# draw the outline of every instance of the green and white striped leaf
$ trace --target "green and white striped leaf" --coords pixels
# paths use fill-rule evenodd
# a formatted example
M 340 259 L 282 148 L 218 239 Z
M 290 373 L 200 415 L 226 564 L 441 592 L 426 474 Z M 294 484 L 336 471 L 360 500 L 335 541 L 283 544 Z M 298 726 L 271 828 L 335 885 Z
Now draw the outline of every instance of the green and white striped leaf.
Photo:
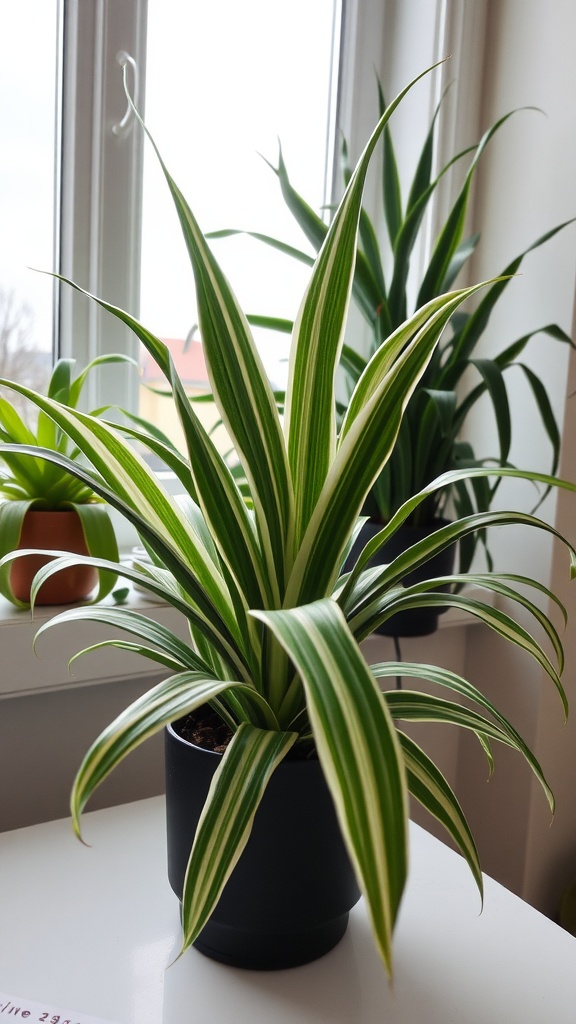
M 252 613 L 267 624 L 289 655 L 301 678 L 318 756 L 334 801 L 341 829 L 361 888 L 365 895 L 373 928 L 382 958 L 390 970 L 392 933 L 404 886 L 407 868 L 407 789 L 401 752 L 395 730 L 380 692 L 335 602 L 327 599 L 306 606 L 280 611 Z
M 73 411 L 12 382 L 0 380 L 0 384 L 5 385 L 23 394 L 45 411 L 73 438 L 97 471 L 98 476 L 50 450 L 36 449 L 48 461 L 63 466 L 74 476 L 88 482 L 93 489 L 129 519 L 191 595 L 219 631 L 224 626 L 229 635 L 238 638 L 238 629 L 228 590 L 195 532 L 174 501 L 159 484 L 155 475 L 142 458 L 110 427 L 90 415 Z
M 547 486 L 576 492 L 576 484 L 566 480 L 541 473 L 509 467 L 484 467 L 476 466 L 450 471 L 442 474 L 406 501 L 377 535 L 363 548 L 346 582 L 346 599 L 361 571 L 386 542 L 419 506 L 433 493 L 448 488 L 461 481 L 508 477 L 542 483 Z M 544 521 L 523 513 L 512 511 L 499 512 L 494 511 L 466 517 L 432 534 L 421 547 L 415 545 L 395 561 L 395 567 L 401 567 L 403 576 L 409 564 L 416 566 L 413 551 L 418 550 L 421 562 L 425 562 L 436 551 L 464 537 L 471 528 L 478 531 L 489 525 L 511 525 L 524 523 L 552 533 L 567 547 L 570 557 L 570 567 L 571 579 L 576 575 L 576 551 L 567 539 Z
M 532 601 L 521 591 L 509 586 L 507 581 L 513 582 L 523 587 L 534 589 L 557 605 L 566 623 L 567 617 L 566 609 L 550 590 L 542 584 L 527 577 L 510 574 L 459 574 L 428 579 L 424 585 L 431 591 L 448 586 L 473 586 L 499 595 L 509 601 L 513 601 L 525 608 L 536 620 L 545 632 L 555 654 L 559 674 L 564 670 L 564 655 L 563 646 L 558 632 L 548 615 L 542 611 L 541 607 Z M 376 585 L 364 600 L 363 609 L 365 614 L 377 606 L 374 597 L 377 592 L 385 599 L 385 592 L 391 592 L 389 585 L 383 590 Z M 407 595 L 409 588 L 395 592 L 395 596 Z M 415 594 L 422 592 L 417 584 L 414 590 L 409 592 Z M 378 569 L 373 579 L 377 578 Z M 467 597 L 466 590 L 462 596 Z
M 248 723 L 243 723 L 234 735 L 223 756 L 212 782 L 197 829 L 185 878 L 182 902 L 183 951 L 192 944 L 207 921 L 249 838 L 254 818 L 270 777 L 277 766 L 285 757 L 297 738 L 297 734 L 258 729 Z
M 397 730 L 406 768 L 409 792 L 444 827 L 469 865 L 482 897 L 483 893 L 483 881 L 477 849 L 471 832 L 461 807 L 453 791 L 443 775 L 434 763 L 416 743 L 401 730 Z
M 229 468 L 202 425 L 186 395 L 170 358 L 170 379 L 176 404 L 185 436 L 196 486 L 196 493 L 207 525 L 247 605 L 277 603 L 279 599 L 277 577 L 269 560 L 266 567 L 252 516 Z
M 246 319 L 233 292 L 218 265 L 184 197 L 166 168 L 148 132 L 173 198 L 194 273 L 200 325 L 209 378 L 215 402 L 249 480 L 265 559 L 271 575 L 282 583 L 285 576 L 285 561 L 291 550 L 292 538 L 292 489 L 282 430 L 274 396 Z
M 172 443 L 157 430 L 155 426 L 122 408 L 123 416 L 133 421 L 136 426 L 124 422 L 120 424 L 105 420 L 109 425 L 121 430 L 122 434 L 131 438 L 142 444 L 155 455 L 173 472 L 191 498 L 196 499 L 195 485 L 187 459 L 173 447 Z
M 479 284 L 472 287 L 451 292 L 433 299 L 418 310 L 393 333 L 376 351 L 370 360 L 356 385 L 348 406 L 341 430 L 340 439 L 341 445 L 358 416 L 372 399 L 379 396 L 382 383 L 393 369 L 395 365 L 408 355 L 405 351 L 411 343 L 416 347 L 423 348 L 432 340 L 432 351 L 435 347 L 444 327 L 452 315 L 464 301 L 487 285 Z
M 143 657 L 175 672 L 181 671 L 182 667 L 181 663 L 171 657 L 166 653 L 144 644 L 131 641 L 116 639 L 108 639 L 90 645 L 74 655 L 69 662 L 69 669 L 71 670 L 76 661 L 82 657 L 93 652 L 109 648 L 126 651 Z
M 374 553 L 380 551 L 382 534 L 389 536 L 386 530 L 372 539 L 360 554 L 353 570 L 348 576 L 342 589 L 338 591 L 338 600 L 349 621 L 367 622 L 373 613 L 377 614 L 379 600 L 388 601 L 394 588 L 414 569 L 424 567 L 431 558 L 468 535 L 488 526 L 525 525 L 550 532 L 569 547 L 569 543 L 552 527 L 528 514 L 489 512 L 466 517 L 449 524 L 411 546 L 387 564 L 376 566 L 360 575 L 359 567 L 368 563 Z M 409 589 L 412 595 L 452 584 L 460 589 L 465 584 L 479 586 L 522 604 L 537 620 L 545 630 L 554 648 L 561 672 L 563 667 L 562 645 L 557 632 L 547 615 L 521 592 L 511 587 L 508 583 L 515 583 L 539 592 L 556 605 L 566 623 L 567 614 L 562 602 L 545 586 L 532 578 L 511 574 L 496 574 L 492 572 L 487 574 L 460 573 L 436 579 L 432 578 Z
M 374 149 L 390 117 L 405 95 L 423 75 L 419 75 L 388 107 L 371 136 L 357 165 L 321 248 L 294 326 L 285 409 L 285 430 L 295 498 L 295 535 L 297 548 L 308 526 L 334 457 L 336 438 L 334 379 L 343 341 L 344 329 L 354 274 L 358 227 L 364 182 Z
M 554 810 L 554 797 L 537 761 L 519 735 L 511 728 L 506 728 L 490 721 L 475 711 L 437 696 L 403 689 L 385 691 L 383 695 L 394 720 L 443 723 L 450 724 L 465 728 L 490 741 L 495 740 L 518 751 L 524 755 L 542 786 L 552 811 Z
M 128 313 L 92 295 L 66 279 L 60 278 L 82 294 L 95 301 L 131 329 L 154 358 L 167 378 L 186 440 L 190 466 L 194 481 L 194 495 L 201 505 L 209 525 L 224 557 L 244 596 L 246 605 L 271 603 L 271 583 L 276 581 L 275 566 L 269 563 L 266 571 L 254 524 L 248 512 L 246 504 L 226 463 L 219 453 L 198 417 L 175 370 L 172 358 L 166 345 Z M 182 480 L 182 474 L 175 465 L 175 471 Z M 175 459 L 169 455 L 169 463 L 174 464 Z M 245 419 L 250 418 L 247 405 Z M 151 440 L 150 447 L 156 447 Z
M 433 352 L 439 337 L 451 314 L 471 291 L 466 289 L 432 302 L 423 323 L 419 313 L 402 327 L 399 337 L 394 337 L 393 348 L 403 349 L 390 367 L 380 349 L 369 363 L 356 388 L 342 432 L 343 437 L 329 471 L 297 557 L 287 590 L 286 604 L 304 603 L 330 588 L 335 578 L 339 557 L 345 546 L 367 495 L 393 448 L 400 426 L 403 412 Z M 358 394 L 363 395 L 363 401 L 355 401 Z
M 541 767 L 528 746 L 507 718 L 474 686 L 467 680 L 451 671 L 430 664 L 407 662 L 388 662 L 369 666 L 375 678 L 391 678 L 404 677 L 421 679 L 449 689 L 467 700 L 472 702 L 487 711 L 508 736 L 514 746 L 524 757 L 543 786 L 548 800 L 550 796 L 550 790 L 544 780 Z
M 528 653 L 540 666 L 553 682 L 562 702 L 565 718 L 568 714 L 568 705 L 567 698 L 558 673 L 542 647 L 527 630 L 514 619 L 503 611 L 468 596 L 458 594 L 425 592 L 415 587 L 405 589 L 403 593 L 398 591 L 387 605 L 387 610 L 373 616 L 372 621 L 377 625 L 386 620 L 395 613 L 413 608 L 435 608 L 456 607 L 476 618 L 506 640 Z M 373 626 L 360 626 L 358 621 L 351 620 L 350 628 L 357 640 L 363 639 L 372 632 Z
M 176 664 L 179 670 L 185 668 L 197 671 L 209 677 L 212 673 L 210 668 L 193 649 L 192 647 L 171 630 L 162 624 L 132 608 L 115 607 L 103 605 L 68 609 L 50 618 L 37 630 L 34 642 L 35 649 L 39 639 L 46 631 L 64 623 L 91 621 L 123 631 L 155 646 Z
M 75 831 L 80 836 L 80 815 L 93 792 L 124 758 L 145 740 L 161 730 L 168 723 L 174 721 L 229 690 L 240 689 L 259 699 L 252 688 L 229 680 L 216 680 L 194 671 L 184 671 L 158 684 L 130 705 L 106 728 L 92 745 L 85 756 L 74 781 L 71 798 L 71 812 Z
M 176 586 L 170 576 L 166 576 L 167 582 L 163 582 L 159 572 L 149 568 L 142 572 L 124 563 L 115 563 L 93 557 L 67 554 L 40 569 L 34 578 L 31 593 L 32 604 L 41 585 L 53 574 L 63 568 L 80 564 L 91 565 L 100 570 L 116 574 L 140 586 L 169 603 L 189 620 L 190 625 L 201 632 L 212 647 L 224 661 L 230 670 L 243 679 L 248 675 L 247 660 L 230 639 L 224 627 L 221 632 L 212 620 L 208 619 L 182 588 Z M 0 560 L 0 580 L 8 570 L 9 564 L 22 553 L 12 552 Z M 41 629 L 49 628 L 53 620 L 49 620 Z

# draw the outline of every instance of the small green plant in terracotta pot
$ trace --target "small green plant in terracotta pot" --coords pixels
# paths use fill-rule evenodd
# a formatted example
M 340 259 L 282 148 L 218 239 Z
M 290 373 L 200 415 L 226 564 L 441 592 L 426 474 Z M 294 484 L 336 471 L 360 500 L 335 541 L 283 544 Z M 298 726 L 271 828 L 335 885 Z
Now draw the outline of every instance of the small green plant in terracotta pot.
M 111 559 L 119 559 L 115 535 L 106 505 L 90 486 L 74 477 L 62 466 L 52 464 L 36 456 L 39 449 L 49 449 L 72 460 L 83 458 L 80 451 L 50 417 L 39 410 L 35 429 L 28 425 L 7 398 L 0 395 L 0 556 L 21 549 L 68 551 Z M 63 604 L 86 598 L 94 591 L 99 579 L 98 570 L 91 566 L 70 567 L 49 580 L 35 598 L 38 604 Z M 62 359 L 57 361 L 49 381 L 48 396 L 73 409 L 77 407 L 88 374 L 98 365 L 123 360 L 124 356 L 106 356 L 93 361 L 75 379 L 72 375 L 76 360 Z M 0 593 L 21 608 L 29 605 L 31 583 L 37 570 L 50 558 L 44 553 L 20 557 L 7 564 L 0 574 Z M 101 576 L 98 598 L 104 597 L 113 586 L 114 577 L 107 573 Z M 17 452 L 7 450 L 7 444 L 24 446 Z
M 385 110 L 353 174 L 316 260 L 294 326 L 284 415 L 280 415 L 247 321 L 180 189 L 162 164 L 190 257 L 197 291 L 200 329 L 214 400 L 235 447 L 249 494 L 248 502 L 189 401 L 166 346 L 132 316 L 99 298 L 94 300 L 131 328 L 165 373 L 187 441 L 180 453 L 151 438 L 149 444 L 177 474 L 183 494 L 174 500 L 124 437 L 110 424 L 10 381 L 0 381 L 32 400 L 85 455 L 89 468 L 45 448 L 40 457 L 63 467 L 116 508 L 135 526 L 152 559 L 148 565 L 128 566 L 93 557 L 65 558 L 113 570 L 166 600 L 188 623 L 188 639 L 133 609 L 98 605 L 63 611 L 39 631 L 72 621 L 96 621 L 125 631 L 108 643 L 140 652 L 165 668 L 167 677 L 119 715 L 92 744 L 78 772 L 72 795 L 72 815 L 79 832 L 81 811 L 98 785 L 140 742 L 168 726 L 182 738 L 182 719 L 210 713 L 221 724 L 224 737 L 207 755 L 213 760 L 212 779 L 186 854 L 181 896 L 184 949 L 199 940 L 218 910 L 268 814 L 278 772 L 291 764 L 317 763 L 360 891 L 364 894 L 378 950 L 389 969 L 392 961 L 392 937 L 408 869 L 408 799 L 410 793 L 440 821 L 468 864 L 481 891 L 482 879 L 476 848 L 459 802 L 435 764 L 404 730 L 405 721 L 443 722 L 472 731 L 492 763 L 491 744 L 501 743 L 523 756 L 553 803 L 542 769 L 514 726 L 476 688 L 455 673 L 433 665 L 393 661 L 368 667 L 358 643 L 398 610 L 447 602 L 464 610 L 537 661 L 557 691 L 565 711 L 566 699 L 560 679 L 563 657 L 558 630 L 538 602 L 544 593 L 557 606 L 558 600 L 535 580 L 486 572 L 474 574 L 474 583 L 487 598 L 505 598 L 512 611 L 462 593 L 439 594 L 437 586 L 468 582 L 467 573 L 403 588 L 400 580 L 445 547 L 480 530 L 526 526 L 558 536 L 553 528 L 528 512 L 476 512 L 444 527 L 383 566 L 368 568 L 372 556 L 434 491 L 464 479 L 488 479 L 488 469 L 454 470 L 411 495 L 346 572 L 343 568 L 367 495 L 393 452 L 407 404 L 438 347 L 443 330 L 462 302 L 479 290 L 473 287 L 433 298 L 384 338 L 359 379 L 339 428 L 335 384 L 354 272 L 363 185 L 373 151 L 404 92 Z M 437 684 L 444 696 L 427 693 L 426 684 L 398 692 L 391 681 L 397 676 Z M 571 484 L 519 470 L 500 471 L 576 490 Z M 299 854 L 306 853 L 312 839 L 291 819 Z M 514 616 L 532 619 L 543 634 L 540 644 Z M 32 594 L 57 568 L 49 564 L 38 573 Z M 293 864 L 283 867 L 286 884 Z M 198 795 L 192 786 L 189 808 Z M 572 568 L 576 554 L 568 544 Z

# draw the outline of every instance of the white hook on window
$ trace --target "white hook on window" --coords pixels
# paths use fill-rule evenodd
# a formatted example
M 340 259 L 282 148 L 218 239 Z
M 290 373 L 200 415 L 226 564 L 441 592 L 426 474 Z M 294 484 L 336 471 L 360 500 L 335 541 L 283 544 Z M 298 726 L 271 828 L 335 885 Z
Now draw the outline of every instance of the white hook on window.
M 133 76 L 133 98 L 136 103 L 138 92 L 138 70 L 136 62 L 132 56 L 124 50 L 120 50 L 116 56 L 116 61 L 123 70 L 128 64 L 132 68 Z M 112 126 L 112 132 L 119 137 L 125 137 L 130 131 L 133 121 L 133 111 L 129 102 L 126 111 L 121 120 Z

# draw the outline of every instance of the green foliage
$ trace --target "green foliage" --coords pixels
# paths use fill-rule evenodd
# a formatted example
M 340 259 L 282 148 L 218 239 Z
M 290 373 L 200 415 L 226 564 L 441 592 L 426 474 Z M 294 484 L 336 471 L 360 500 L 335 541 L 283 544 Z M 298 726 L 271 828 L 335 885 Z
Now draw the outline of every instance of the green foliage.
M 436 491 L 468 479 L 487 480 L 488 469 L 456 470 L 410 496 L 348 573 L 341 572 L 366 498 L 394 450 L 407 404 L 438 348 L 443 331 L 460 304 L 478 290 L 474 287 L 434 297 L 382 340 L 353 391 L 343 422 L 338 419 L 334 386 L 354 271 L 362 191 L 370 157 L 403 93 L 382 116 L 351 179 L 315 262 L 294 329 L 284 416 L 280 415 L 247 321 L 183 195 L 163 165 L 193 269 L 204 349 L 214 400 L 239 457 L 244 483 L 242 492 L 188 399 L 166 346 L 133 317 L 100 298 L 91 298 L 131 328 L 163 370 L 184 431 L 186 450 L 178 454 L 157 436 L 148 443 L 176 472 L 186 493 L 175 500 L 166 492 L 145 461 L 111 424 L 9 381 L 0 382 L 26 396 L 67 435 L 87 460 L 86 468 L 57 452 L 42 450 L 41 458 L 68 471 L 122 513 L 137 529 L 151 560 L 138 566 L 117 565 L 100 558 L 64 558 L 110 568 L 170 603 L 188 622 L 190 642 L 132 609 L 102 605 L 72 609 L 53 618 L 39 633 L 65 622 L 88 620 L 124 630 L 124 637 L 99 643 L 139 652 L 167 670 L 166 678 L 119 715 L 92 744 L 78 772 L 72 795 L 73 821 L 79 833 L 81 812 L 95 789 L 134 748 L 166 725 L 207 703 L 230 725 L 233 735 L 211 788 L 189 861 L 183 904 L 184 948 L 195 940 L 211 913 L 246 841 L 269 776 L 286 755 L 318 756 L 368 908 L 381 958 L 390 970 L 393 929 L 407 873 L 407 825 L 409 792 L 440 820 L 467 861 L 481 889 L 481 873 L 474 841 L 455 795 L 431 760 L 402 730 L 403 721 L 443 721 L 474 732 L 491 762 L 491 745 L 498 741 L 520 753 L 553 801 L 539 765 L 512 725 L 476 690 L 455 674 L 428 666 L 394 664 L 369 670 L 357 642 L 400 608 L 441 601 L 464 609 L 538 661 L 566 704 L 561 682 L 562 648 L 556 628 L 529 595 L 554 597 L 536 581 L 477 573 L 472 579 L 481 592 L 502 594 L 544 634 L 542 647 L 513 616 L 478 598 L 436 593 L 437 579 L 405 589 L 399 583 L 409 569 L 426 563 L 440 548 L 496 524 L 556 532 L 536 517 L 514 512 L 468 515 L 383 567 L 366 569 L 371 554 Z M 431 679 L 456 700 L 380 688 L 389 673 Z M 499 473 L 575 488 L 542 475 L 506 468 Z M 34 590 L 56 569 L 49 564 L 35 577 Z
M 503 345 L 497 355 L 489 358 L 477 354 L 493 310 L 527 255 L 566 227 L 563 223 L 547 232 L 516 257 L 485 290 L 475 309 L 458 310 L 429 362 L 409 402 L 392 453 L 368 495 L 363 514 L 384 525 L 404 502 L 441 474 L 457 467 L 508 466 L 513 429 L 505 376 L 512 370 L 523 374 L 534 399 L 535 409 L 552 449 L 550 474 L 557 472 L 560 435 L 550 398 L 541 382 L 521 358 L 531 338 L 539 335 L 572 345 L 572 341 L 557 324 L 548 324 Z M 370 328 L 371 346 L 366 359 L 349 344 L 343 347 L 341 360 L 348 382 L 350 395 L 374 352 L 411 312 L 410 291 L 416 294 L 415 309 L 449 290 L 477 248 L 481 234 L 464 235 L 472 186 L 481 155 L 489 142 L 512 115 L 508 113 L 487 130 L 477 145 L 454 155 L 437 174 L 433 173 L 433 154 L 441 101 L 433 116 L 404 199 L 392 136 L 388 124 L 383 131 L 384 149 L 380 190 L 385 238 L 380 239 L 365 209 L 361 211 L 358 255 L 352 292 L 357 306 Z M 410 264 L 426 213 L 447 170 L 471 157 L 461 189 L 439 231 L 420 282 L 410 276 Z M 500 480 L 480 479 L 472 485 L 460 479 L 449 488 L 435 491 L 409 517 L 412 526 L 424 525 L 441 516 L 450 497 L 459 516 L 490 509 Z M 326 223 L 292 186 L 281 149 L 276 167 L 270 165 L 277 176 L 284 200 L 314 250 L 318 253 L 328 231 Z M 496 451 L 477 451 L 462 436 L 471 410 L 482 396 L 488 396 L 498 439 Z M 304 263 L 311 262 L 310 255 L 269 236 L 248 232 L 259 240 Z M 479 534 L 460 547 L 460 569 L 469 569 Z M 343 179 L 346 184 L 351 178 L 346 141 L 341 149 Z M 287 327 L 267 317 L 253 316 L 249 321 L 283 331 Z M 239 233 L 225 230 L 214 233 L 215 238 Z M 384 98 L 379 88 L 380 109 L 384 110 Z
M 81 450 L 71 442 L 66 433 L 41 409 L 38 413 L 35 431 L 27 424 L 7 398 L 0 395 L 0 556 L 7 555 L 18 547 L 25 515 L 28 510 L 53 511 L 75 509 L 80 517 L 88 551 L 93 555 L 110 559 L 118 559 L 118 551 L 113 530 L 106 507 L 91 486 L 73 476 L 65 466 L 45 461 L 41 456 L 47 449 L 72 461 L 83 460 Z M 75 359 L 60 359 L 56 362 L 49 382 L 48 397 L 72 409 L 77 408 L 88 376 L 94 368 L 106 363 L 125 361 L 124 356 L 113 355 L 96 358 L 76 377 L 72 377 Z M 0 592 L 15 605 L 24 606 L 15 598 L 10 585 L 9 565 L 0 574 Z M 106 574 L 101 577 L 97 600 L 106 595 L 114 584 L 114 578 Z M 46 537 L 46 547 L 50 547 L 50 538 Z

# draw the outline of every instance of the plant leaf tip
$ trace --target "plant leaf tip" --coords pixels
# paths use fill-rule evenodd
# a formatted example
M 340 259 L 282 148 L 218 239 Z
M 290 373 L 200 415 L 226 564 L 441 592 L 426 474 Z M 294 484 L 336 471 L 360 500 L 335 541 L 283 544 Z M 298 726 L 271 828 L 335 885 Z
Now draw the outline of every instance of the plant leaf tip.
M 73 821 L 72 824 L 74 835 L 85 848 L 90 849 L 92 848 L 92 845 L 86 841 L 82 835 L 80 826 L 77 822 Z
M 180 950 L 173 960 L 171 960 L 167 966 L 167 969 L 173 968 L 181 958 L 188 947 L 185 943 Z

